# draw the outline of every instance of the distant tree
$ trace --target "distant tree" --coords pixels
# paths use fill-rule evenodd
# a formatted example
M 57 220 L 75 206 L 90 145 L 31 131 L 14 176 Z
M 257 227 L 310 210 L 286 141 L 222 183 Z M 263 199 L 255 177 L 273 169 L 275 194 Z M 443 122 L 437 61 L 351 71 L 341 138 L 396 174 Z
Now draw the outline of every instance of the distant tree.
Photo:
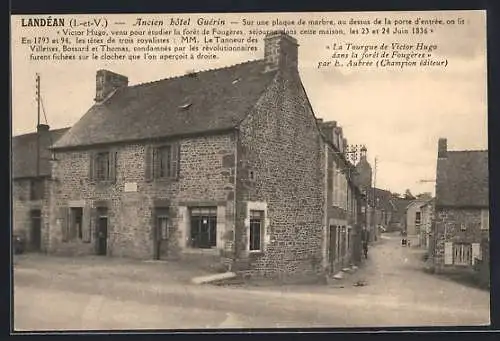
M 422 200 L 432 199 L 432 193 L 430 192 L 423 192 L 425 193 L 421 193 L 416 196 L 418 200 L 419 199 L 424 199 Z
M 404 197 L 404 199 L 409 200 L 415 200 L 416 198 L 411 192 L 408 188 L 405 192 Z

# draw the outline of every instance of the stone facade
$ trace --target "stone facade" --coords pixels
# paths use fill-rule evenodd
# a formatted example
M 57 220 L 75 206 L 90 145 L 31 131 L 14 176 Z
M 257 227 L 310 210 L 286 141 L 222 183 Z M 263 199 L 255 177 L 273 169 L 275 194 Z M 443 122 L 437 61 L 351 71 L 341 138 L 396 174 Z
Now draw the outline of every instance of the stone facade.
M 435 270 L 439 272 L 446 271 L 472 269 L 475 264 L 475 258 L 482 259 L 483 257 L 482 243 L 484 243 L 484 238 L 488 236 L 489 231 L 484 225 L 484 221 L 482 221 L 482 209 L 468 208 L 448 208 L 436 207 L 434 226 L 433 241 L 434 245 L 433 260 Z M 458 244 L 464 244 L 468 250 L 465 257 L 465 261 L 458 262 L 453 248 Z
M 217 248 L 213 250 L 199 250 L 199 252 L 217 253 L 225 247 L 226 232 L 234 230 L 234 197 L 235 151 L 234 134 L 230 132 L 222 135 L 196 137 L 173 141 L 180 146 L 180 170 L 178 180 L 151 180 L 147 178 L 147 158 L 146 153 L 151 144 L 124 144 L 105 148 L 116 153 L 116 180 L 111 183 L 100 183 L 89 179 L 90 160 L 93 150 L 77 151 L 61 151 L 56 154 L 57 161 L 53 170 L 55 182 L 51 216 L 50 250 L 55 253 L 78 254 L 92 254 L 96 252 L 96 231 L 99 208 L 107 208 L 108 228 L 107 253 L 113 255 L 148 259 L 153 257 L 153 248 L 156 209 L 167 211 L 169 220 L 168 245 L 161 248 L 168 258 L 177 258 L 184 252 L 190 252 L 188 245 L 189 211 L 190 207 L 217 207 Z M 63 224 L 68 224 L 68 211 L 71 207 L 83 209 L 83 225 L 89 229 L 90 237 L 84 241 L 78 238 L 63 242 L 62 233 Z
M 322 142 L 313 114 L 297 73 L 293 68 L 279 73 L 253 111 L 241 125 L 238 141 L 237 198 L 237 224 L 238 228 L 236 249 L 239 254 L 239 262 L 253 277 L 268 277 L 284 281 L 294 281 L 311 280 L 321 274 L 321 254 L 323 223 L 323 197 Z M 264 207 L 267 218 L 262 252 L 250 252 L 248 248 L 248 203 L 254 207 Z
M 24 237 L 27 243 L 27 251 L 46 251 L 46 247 L 48 239 L 48 228 L 50 185 L 50 179 L 45 177 L 33 178 L 15 179 L 12 184 L 13 225 L 13 232 Z M 32 186 L 36 186 L 39 188 L 38 197 L 33 198 Z M 36 221 L 40 223 L 38 228 Z M 40 232 L 36 231 L 40 228 Z M 39 237 L 35 235 L 39 233 Z

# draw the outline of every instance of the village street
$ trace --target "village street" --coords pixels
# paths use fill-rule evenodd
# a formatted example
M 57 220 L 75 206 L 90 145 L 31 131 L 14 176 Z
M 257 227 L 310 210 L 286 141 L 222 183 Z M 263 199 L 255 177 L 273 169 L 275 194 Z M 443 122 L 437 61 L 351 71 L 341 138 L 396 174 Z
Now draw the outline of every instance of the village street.
M 489 324 L 489 293 L 423 272 L 419 253 L 400 246 L 399 235 L 388 235 L 370 249 L 368 262 L 356 273 L 330 286 L 250 287 L 220 287 L 207 285 L 199 286 L 188 283 L 193 271 L 174 264 L 152 263 L 96 257 L 71 259 L 29 255 L 16 260 L 14 275 L 15 292 L 14 303 L 15 330 L 94 329 L 174 329 L 197 328 L 264 328 L 287 327 L 359 327 L 485 325 Z M 359 280 L 366 281 L 367 285 L 358 287 L 352 285 Z

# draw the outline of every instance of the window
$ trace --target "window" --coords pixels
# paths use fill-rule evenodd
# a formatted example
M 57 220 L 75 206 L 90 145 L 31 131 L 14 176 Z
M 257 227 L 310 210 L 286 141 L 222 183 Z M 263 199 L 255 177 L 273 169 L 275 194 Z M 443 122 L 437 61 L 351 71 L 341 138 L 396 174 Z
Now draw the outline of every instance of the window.
M 484 209 L 482 210 L 481 211 L 481 229 L 484 230 L 488 230 L 489 228 L 489 209 Z
M 109 176 L 109 153 L 107 152 L 99 152 L 101 153 L 97 153 L 96 160 L 96 179 L 99 180 L 107 180 Z
M 216 247 L 217 241 L 217 207 L 205 207 L 201 208 L 191 208 L 191 221 L 190 242 L 190 246 L 194 248 L 209 248 Z
M 453 263 L 457 265 L 470 265 L 472 262 L 472 248 L 471 244 L 461 243 L 457 243 L 453 245 Z
M 89 178 L 92 180 L 101 181 L 112 181 L 116 180 L 116 161 L 117 153 L 114 151 L 100 151 L 91 154 L 90 169 L 90 174 Z
M 415 215 L 415 224 L 417 224 L 417 225 L 421 223 L 421 212 L 416 212 Z
M 178 144 L 170 144 L 168 145 L 164 145 L 153 148 L 148 147 L 146 151 L 146 180 L 159 179 L 177 179 L 179 174 L 179 164 L 180 150 Z
M 157 220 L 157 231 L 158 235 L 157 236 L 157 240 L 167 240 L 168 238 L 168 216 L 163 214 L 162 215 L 158 215 Z
M 249 243 L 249 251 L 262 251 L 262 239 L 263 231 L 264 215 L 264 211 L 250 210 L 250 220 Z
M 77 239 L 82 240 L 83 238 L 83 228 L 82 224 L 83 220 L 83 208 L 79 207 L 77 208 L 70 208 L 70 221 L 68 227 L 69 229 L 68 234 L 69 240 L 73 240 Z
M 45 186 L 44 185 L 44 181 L 40 179 L 35 179 L 37 180 L 31 180 L 30 183 L 30 200 L 39 200 L 43 199 L 44 195 Z

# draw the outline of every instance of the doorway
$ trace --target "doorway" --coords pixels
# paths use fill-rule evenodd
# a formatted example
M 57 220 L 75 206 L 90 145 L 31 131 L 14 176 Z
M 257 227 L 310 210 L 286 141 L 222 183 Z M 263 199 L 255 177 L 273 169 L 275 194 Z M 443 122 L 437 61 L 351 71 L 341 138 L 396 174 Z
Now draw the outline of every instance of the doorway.
M 108 217 L 106 208 L 98 208 L 97 227 L 97 236 L 96 240 L 97 254 L 103 256 L 107 255 L 107 249 L 108 227 Z
M 30 213 L 31 218 L 30 235 L 30 249 L 33 251 L 37 252 L 41 250 L 41 210 L 37 209 L 36 210 L 32 210 Z
M 167 256 L 168 250 L 168 232 L 169 224 L 168 209 L 158 209 L 155 215 L 154 238 L 154 259 L 159 260 Z
M 329 259 L 330 273 L 334 272 L 336 253 L 336 240 L 337 230 L 336 226 L 330 224 L 329 229 L 329 244 L 328 253 Z

